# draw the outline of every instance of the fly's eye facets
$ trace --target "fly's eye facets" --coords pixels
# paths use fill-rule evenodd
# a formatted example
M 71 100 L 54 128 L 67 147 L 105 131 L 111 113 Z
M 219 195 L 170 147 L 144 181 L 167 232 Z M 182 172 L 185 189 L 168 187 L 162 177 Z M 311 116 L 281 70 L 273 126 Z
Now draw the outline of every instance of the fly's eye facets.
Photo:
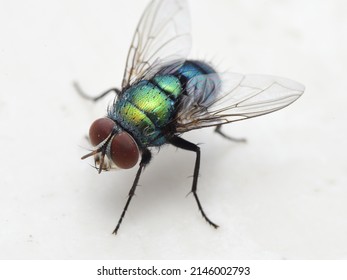
M 120 133 L 115 135 L 111 143 L 111 156 L 112 160 L 119 168 L 126 169 L 132 168 L 138 162 L 139 156 L 139 152 L 137 144 L 133 138 L 129 134 L 125 132 Z
M 92 124 L 89 130 L 89 135 L 92 146 L 96 146 L 106 139 L 110 134 L 112 132 L 113 128 L 115 125 L 114 121 L 108 118 L 102 118 L 95 120 Z

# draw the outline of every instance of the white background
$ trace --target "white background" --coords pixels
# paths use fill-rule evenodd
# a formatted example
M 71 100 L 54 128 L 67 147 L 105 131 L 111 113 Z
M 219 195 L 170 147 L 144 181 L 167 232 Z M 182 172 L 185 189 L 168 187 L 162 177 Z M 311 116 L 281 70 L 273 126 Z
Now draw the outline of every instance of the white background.
M 187 140 L 203 144 L 199 193 L 203 207 L 211 219 L 221 226 L 217 231 L 212 228 L 200 216 L 193 196 L 185 196 L 190 190 L 195 154 L 164 146 L 146 170 L 117 237 L 111 234 L 124 206 L 136 169 L 98 174 L 89 165 L 92 161 L 81 161 L 80 157 L 86 153 L 84 138 L 93 119 L 104 115 L 111 97 L 96 105 L 81 99 L 71 86 L 72 80 L 78 80 L 85 90 L 96 95 L 109 87 L 120 86 L 127 52 L 135 27 L 147 1 L 34 1 L 1 1 L 0 6 L 0 139 L 1 143 L 0 208 L 0 259 L 289 259 L 347 259 L 347 200 L 346 123 L 347 6 L 344 1 L 248 1 L 240 0 L 190 1 L 192 15 L 194 48 L 191 57 L 208 60 L 236 72 L 273 74 L 290 78 L 304 83 L 307 91 L 298 101 L 280 112 L 224 127 L 224 131 L 235 137 L 247 137 L 248 144 L 231 143 L 207 129 L 184 135 Z

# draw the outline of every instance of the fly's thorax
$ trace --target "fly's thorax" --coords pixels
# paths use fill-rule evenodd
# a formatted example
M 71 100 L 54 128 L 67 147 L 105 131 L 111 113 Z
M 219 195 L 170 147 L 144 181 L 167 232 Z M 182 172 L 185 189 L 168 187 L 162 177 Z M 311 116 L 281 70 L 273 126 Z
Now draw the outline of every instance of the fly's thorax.
M 171 99 L 175 101 L 179 97 L 182 92 L 182 85 L 181 83 L 177 77 L 173 75 L 157 75 L 159 76 L 155 76 L 152 80 L 152 82 L 156 85 L 168 95 Z
M 112 119 L 116 120 L 121 126 L 132 134 L 136 140 L 144 146 L 159 146 L 165 143 L 165 138 L 162 129 L 170 123 L 175 112 L 177 100 L 182 90 L 181 83 L 177 77 L 170 75 L 160 75 L 148 80 L 141 81 L 127 89 L 114 105 L 111 114 Z
M 93 122 L 89 130 L 89 136 L 91 143 L 96 149 L 91 153 L 82 158 L 84 158 L 93 155 L 100 171 L 104 169 L 109 169 L 113 165 L 123 169 L 128 169 L 134 166 L 138 161 L 140 153 L 137 143 L 131 135 L 125 131 L 115 122 L 111 118 L 104 117 Z

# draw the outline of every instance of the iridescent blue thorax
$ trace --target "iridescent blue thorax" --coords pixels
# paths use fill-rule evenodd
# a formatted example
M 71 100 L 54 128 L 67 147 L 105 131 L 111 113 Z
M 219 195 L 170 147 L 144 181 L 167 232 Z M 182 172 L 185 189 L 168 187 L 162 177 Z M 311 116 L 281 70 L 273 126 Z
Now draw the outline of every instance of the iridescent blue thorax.
M 186 61 L 179 69 L 172 73 L 163 75 L 158 74 L 150 80 L 143 80 L 136 83 L 124 91 L 113 106 L 108 113 L 108 117 L 114 120 L 121 127 L 133 136 L 140 147 L 156 146 L 160 146 L 166 143 L 167 127 L 174 127 L 174 119 L 177 112 L 182 94 L 187 94 L 186 87 L 189 81 L 194 78 L 204 79 L 203 75 L 215 73 L 214 69 L 209 66 L 205 63 L 200 61 Z

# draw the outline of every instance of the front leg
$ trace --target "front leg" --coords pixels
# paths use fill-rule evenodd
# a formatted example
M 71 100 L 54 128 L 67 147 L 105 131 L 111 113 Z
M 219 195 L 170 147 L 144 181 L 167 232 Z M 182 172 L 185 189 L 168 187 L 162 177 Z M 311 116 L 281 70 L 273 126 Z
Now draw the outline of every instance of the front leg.
M 169 143 L 177 147 L 185 150 L 192 151 L 196 153 L 196 157 L 194 171 L 193 178 L 193 182 L 191 191 L 193 194 L 197 203 L 199 209 L 201 213 L 204 218 L 209 224 L 215 228 L 218 228 L 218 225 L 214 223 L 208 218 L 203 209 L 198 197 L 197 192 L 197 186 L 199 173 L 200 165 L 200 149 L 197 145 L 177 136 L 175 136 L 170 139 L 169 138 Z
M 120 217 L 116 227 L 112 233 L 116 235 L 119 229 L 121 223 L 124 217 L 129 205 L 131 200 L 135 193 L 136 188 L 138 184 L 142 170 L 148 165 L 151 159 L 151 152 L 147 149 L 146 149 L 142 152 L 142 156 L 136 176 L 132 186 L 129 192 L 127 201 Z

